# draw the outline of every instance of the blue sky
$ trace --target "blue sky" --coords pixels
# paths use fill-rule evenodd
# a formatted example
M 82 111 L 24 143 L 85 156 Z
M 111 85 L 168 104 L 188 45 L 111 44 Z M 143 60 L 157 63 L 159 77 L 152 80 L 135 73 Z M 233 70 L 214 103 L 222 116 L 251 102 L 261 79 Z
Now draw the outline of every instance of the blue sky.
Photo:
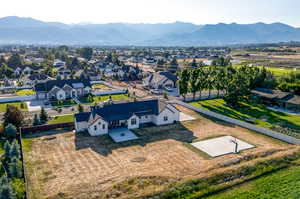
M 264 22 L 269 23 L 276 22 L 280 22 L 295 26 L 300 27 L 300 0 L 4 0 L 1 4 L 1 8 L 0 17 L 9 16 L 31 17 L 45 21 L 57 21 L 67 23 L 78 23 L 82 22 L 99 23 L 121 22 L 138 23 L 161 23 L 178 21 L 191 22 L 197 24 L 213 24 L 221 22 L 226 23 L 247 23 Z

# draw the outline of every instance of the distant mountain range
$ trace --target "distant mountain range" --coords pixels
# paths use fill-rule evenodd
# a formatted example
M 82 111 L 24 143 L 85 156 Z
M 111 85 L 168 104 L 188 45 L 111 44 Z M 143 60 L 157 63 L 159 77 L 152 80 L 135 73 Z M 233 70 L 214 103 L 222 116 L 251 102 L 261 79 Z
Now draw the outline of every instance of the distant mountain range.
M 266 23 L 244 24 L 225 24 L 221 23 L 214 25 L 197 25 L 190 23 L 177 22 L 173 23 L 147 24 L 114 23 L 106 24 L 78 24 L 72 25 L 55 22 L 45 22 L 29 18 L 23 18 L 13 16 L 9 17 L 0 18 L 0 44 L 50 44 L 54 45 L 58 44 L 77 45 L 127 45 L 172 46 L 217 46 L 238 44 L 261 43 L 269 43 L 293 41 L 300 41 L 300 28 L 296 28 L 285 24 L 280 23 L 264 24 Z

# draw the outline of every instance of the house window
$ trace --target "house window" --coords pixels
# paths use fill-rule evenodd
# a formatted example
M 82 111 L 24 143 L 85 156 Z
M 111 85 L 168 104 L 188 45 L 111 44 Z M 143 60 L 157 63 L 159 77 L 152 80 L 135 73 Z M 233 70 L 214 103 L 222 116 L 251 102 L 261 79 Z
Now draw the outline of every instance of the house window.
M 104 128 L 106 127 L 104 123 L 102 126 L 103 129 L 106 129 Z
M 136 125 L 137 121 L 136 122 L 136 118 L 132 118 L 134 119 L 131 119 L 131 125 Z
M 146 120 L 148 117 L 149 116 L 145 116 Z
M 94 128 L 95 132 L 97 129 L 97 125 L 95 125 Z
M 164 121 L 168 121 L 168 116 L 164 116 L 163 120 L 164 118 Z

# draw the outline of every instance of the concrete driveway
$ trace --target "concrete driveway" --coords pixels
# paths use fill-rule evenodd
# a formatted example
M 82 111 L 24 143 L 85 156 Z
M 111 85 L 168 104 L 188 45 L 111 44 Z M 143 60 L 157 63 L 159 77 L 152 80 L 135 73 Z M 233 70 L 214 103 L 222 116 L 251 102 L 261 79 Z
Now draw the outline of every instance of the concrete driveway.
M 26 102 L 28 109 L 29 113 L 30 112 L 40 111 L 43 106 L 46 110 L 52 109 L 52 106 L 50 105 L 44 105 L 44 101 L 42 100 L 31 100 L 33 101 L 28 101 Z

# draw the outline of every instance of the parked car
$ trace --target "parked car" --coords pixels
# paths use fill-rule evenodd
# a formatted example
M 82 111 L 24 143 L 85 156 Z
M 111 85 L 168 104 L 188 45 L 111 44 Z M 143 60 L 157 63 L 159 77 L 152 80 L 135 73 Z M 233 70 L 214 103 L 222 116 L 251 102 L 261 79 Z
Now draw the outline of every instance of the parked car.
M 162 91 L 158 89 L 154 89 L 150 91 L 152 92 L 151 93 L 159 95 L 162 94 Z
M 169 92 L 172 92 L 174 90 L 170 87 L 167 87 L 167 85 L 164 89 Z

